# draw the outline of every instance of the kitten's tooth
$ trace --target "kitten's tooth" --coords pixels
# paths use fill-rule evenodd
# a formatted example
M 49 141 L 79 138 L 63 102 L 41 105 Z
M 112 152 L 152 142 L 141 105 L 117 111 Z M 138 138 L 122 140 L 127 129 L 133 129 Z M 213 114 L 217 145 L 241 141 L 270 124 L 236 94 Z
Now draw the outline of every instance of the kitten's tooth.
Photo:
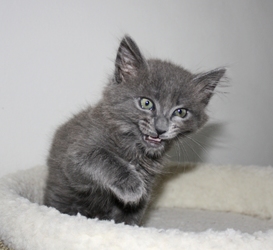
M 161 139 L 157 137 L 154 137 L 148 136 L 148 139 L 151 141 L 157 142 L 161 142 Z

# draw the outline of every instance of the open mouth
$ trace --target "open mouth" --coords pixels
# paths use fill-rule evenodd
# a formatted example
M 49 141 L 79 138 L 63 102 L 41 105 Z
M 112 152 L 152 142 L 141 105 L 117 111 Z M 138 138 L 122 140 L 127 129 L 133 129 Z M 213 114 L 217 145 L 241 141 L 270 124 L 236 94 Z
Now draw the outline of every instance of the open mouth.
M 158 137 L 153 137 L 148 135 L 144 135 L 144 140 L 150 144 L 156 146 L 160 145 L 162 141 L 163 140 Z

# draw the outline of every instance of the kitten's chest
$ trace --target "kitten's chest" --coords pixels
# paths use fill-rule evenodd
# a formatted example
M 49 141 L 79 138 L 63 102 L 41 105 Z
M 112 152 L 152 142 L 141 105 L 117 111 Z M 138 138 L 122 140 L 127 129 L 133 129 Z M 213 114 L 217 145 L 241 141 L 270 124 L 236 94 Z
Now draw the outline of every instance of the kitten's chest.
M 135 159 L 129 163 L 136 167 L 135 168 L 144 178 L 148 178 L 152 179 L 158 174 L 162 172 L 163 166 L 161 160 L 159 160 L 151 159 L 147 157 L 144 157 L 142 158 Z

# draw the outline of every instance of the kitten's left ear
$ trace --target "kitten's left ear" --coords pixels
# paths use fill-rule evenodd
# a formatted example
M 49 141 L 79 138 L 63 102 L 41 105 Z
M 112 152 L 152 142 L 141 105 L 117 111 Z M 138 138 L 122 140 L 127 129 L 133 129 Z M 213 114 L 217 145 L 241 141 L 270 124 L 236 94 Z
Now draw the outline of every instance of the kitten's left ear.
M 201 98 L 201 102 L 207 105 L 210 99 L 214 92 L 214 90 L 217 85 L 221 79 L 224 75 L 226 71 L 226 69 L 224 68 L 217 68 L 217 69 L 204 73 L 199 74 L 193 78 L 193 81 L 196 85 L 198 91 Z
M 142 55 L 138 47 L 134 41 L 128 36 L 125 36 L 122 40 L 119 47 L 116 58 L 115 65 L 115 79 L 117 83 L 120 83 L 129 79 L 136 76 L 141 68 L 146 67 L 147 67 L 147 64 L 145 59 Z

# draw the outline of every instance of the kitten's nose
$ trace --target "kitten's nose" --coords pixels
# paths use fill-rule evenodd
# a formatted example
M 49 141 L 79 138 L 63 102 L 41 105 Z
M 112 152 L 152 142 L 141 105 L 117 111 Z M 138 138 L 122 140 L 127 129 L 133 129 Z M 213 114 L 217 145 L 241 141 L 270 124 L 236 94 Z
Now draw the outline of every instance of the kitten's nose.
M 163 134 L 168 130 L 162 130 L 157 128 L 156 130 L 158 134 L 159 135 Z
M 161 117 L 157 117 L 155 120 L 155 128 L 159 136 L 160 135 L 164 133 L 168 130 L 168 120 L 163 116 L 159 116 Z

